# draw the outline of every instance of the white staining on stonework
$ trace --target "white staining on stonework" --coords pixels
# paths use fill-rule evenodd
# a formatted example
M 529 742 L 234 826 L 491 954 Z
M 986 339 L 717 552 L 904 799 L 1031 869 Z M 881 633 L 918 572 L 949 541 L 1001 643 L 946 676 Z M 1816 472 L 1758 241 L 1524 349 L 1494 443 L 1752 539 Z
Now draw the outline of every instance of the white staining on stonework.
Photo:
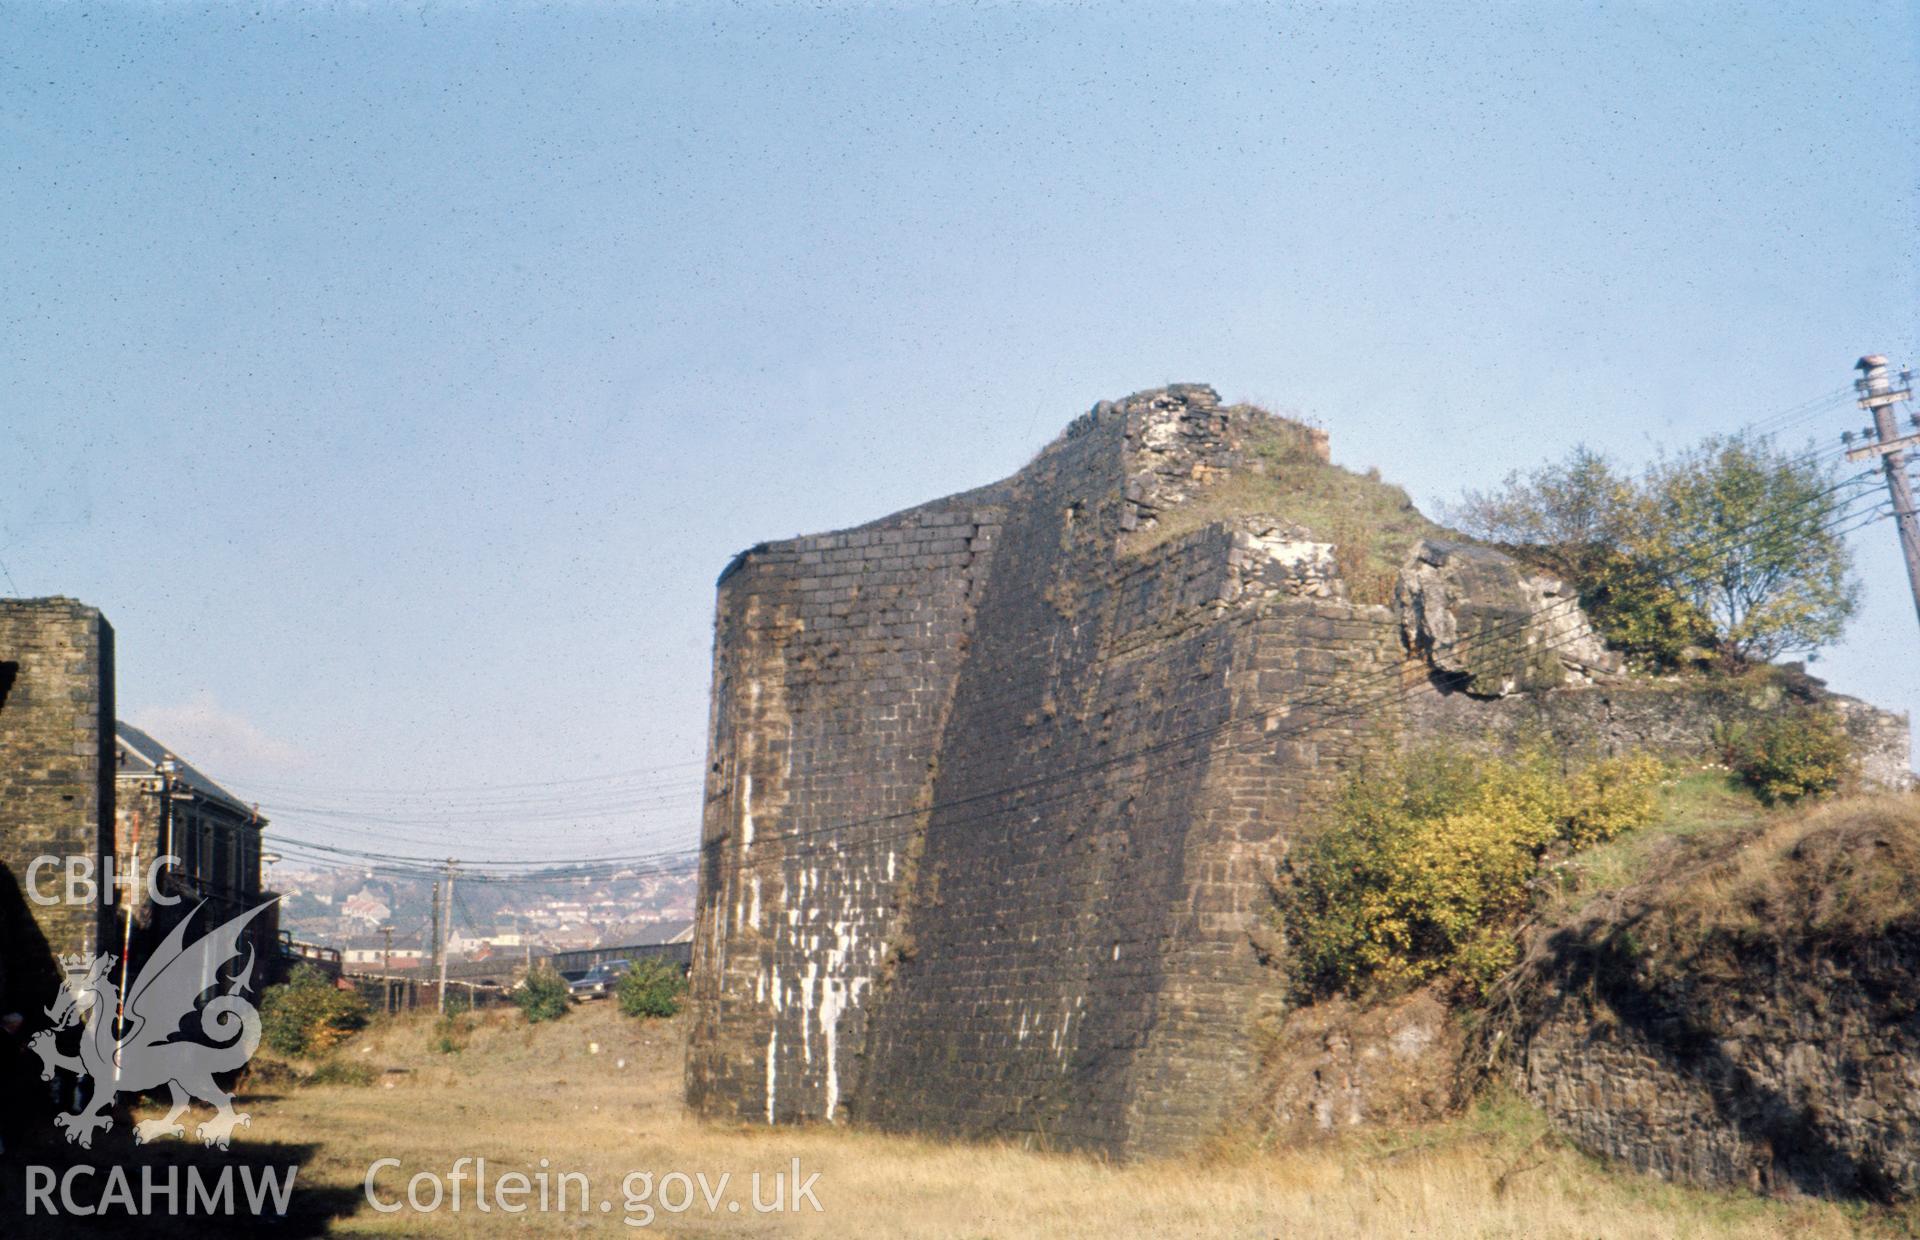
M 741 818 L 741 838 L 743 851 L 751 846 L 754 836 L 754 823 L 752 807 L 752 799 L 753 789 L 751 772 L 742 775 Z
M 819 1019 L 825 1055 L 825 1119 L 834 1121 L 839 1095 L 837 1066 L 838 1024 L 849 1004 L 857 1004 L 860 991 L 869 981 L 864 977 L 842 979 L 834 976 L 843 971 L 858 944 L 858 927 L 851 919 L 833 922 L 834 946 L 826 953 L 826 971 L 819 1008 Z
M 1273 532 L 1249 534 L 1250 545 L 1276 564 L 1303 574 L 1330 574 L 1337 571 L 1334 554 L 1335 544 L 1292 539 Z
M 797 1033 L 801 1044 L 799 1061 L 789 1060 L 783 1113 L 769 1102 L 769 1117 L 807 1115 L 838 1123 L 844 1093 L 839 1053 L 844 1020 L 850 1011 L 857 1012 L 887 945 L 862 918 L 884 912 L 883 898 L 877 889 L 878 867 L 865 874 L 843 866 L 831 870 L 823 856 L 820 865 L 797 864 L 779 871 L 780 893 L 761 892 L 757 878 L 744 879 L 739 897 L 749 925 L 760 928 L 764 912 L 773 957 L 789 961 L 790 977 L 784 981 L 771 961 L 755 975 L 753 996 L 790 1051 Z M 777 1063 L 769 1058 L 768 1087 L 772 1090 Z M 898 876 L 898 856 L 890 862 Z
M 824 1118 L 829 1122 L 834 1122 L 839 1096 L 837 1069 L 837 1033 L 839 1020 L 846 1003 L 846 995 L 840 982 L 830 976 L 824 980 L 819 1012 L 825 1055 L 825 1099 Z
M 770 1126 L 775 1123 L 776 1107 L 776 1072 L 778 1037 L 778 1027 L 776 1023 L 770 1031 L 766 1059 L 766 1082 L 765 1086 L 767 1122 Z
M 1179 437 L 1179 407 L 1170 407 L 1163 409 L 1153 409 L 1145 415 L 1141 429 L 1141 445 L 1149 451 L 1166 451 L 1175 445 Z
M 1061 1020 L 1050 1040 L 1051 1047 L 1057 1054 L 1064 1070 L 1072 1048 L 1070 1037 L 1072 1023 L 1075 1017 L 1084 1015 L 1085 996 L 1081 995 L 1071 1002 L 1063 1002 L 1063 1012 Z
M 803 1060 L 808 1066 L 812 1064 L 811 1030 L 811 1016 L 814 1004 L 814 989 L 817 978 L 817 961 L 811 958 L 811 952 L 800 987 L 800 997 L 801 1017 L 800 1024 L 803 1046 Z

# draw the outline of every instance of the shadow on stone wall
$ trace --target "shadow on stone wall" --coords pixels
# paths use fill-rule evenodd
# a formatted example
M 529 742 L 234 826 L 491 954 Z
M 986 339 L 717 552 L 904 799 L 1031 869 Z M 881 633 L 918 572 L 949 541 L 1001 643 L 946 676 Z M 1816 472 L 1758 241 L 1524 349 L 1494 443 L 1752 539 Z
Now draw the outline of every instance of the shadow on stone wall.
M 1860 1129 L 1857 1117 L 1797 1099 L 1755 1070 L 1767 1053 L 1808 1034 L 1795 1018 L 1819 1003 L 1808 991 L 1822 976 L 1818 952 L 1756 948 L 1731 977 L 1722 969 L 1711 983 L 1701 983 L 1694 961 L 1678 964 L 1684 985 L 1651 977 L 1633 944 L 1644 913 L 1616 922 L 1598 939 L 1569 928 L 1555 932 L 1539 947 L 1537 974 L 1552 992 L 1519 1031 L 1522 1045 L 1531 1045 L 1546 1025 L 1561 1021 L 1584 1050 L 1610 1040 L 1632 1054 L 1605 1058 L 1611 1068 L 1640 1059 L 1639 1080 L 1623 1075 L 1609 1081 L 1611 1100 L 1639 1086 L 1656 1101 L 1653 1114 L 1636 1111 L 1624 1127 L 1639 1134 L 1632 1138 L 1594 1139 L 1596 1129 L 1613 1119 L 1590 1105 L 1585 1114 L 1554 1115 L 1582 1146 L 1682 1179 L 1735 1184 L 1763 1192 L 1799 1191 L 1808 1195 L 1865 1199 L 1884 1203 L 1910 1194 L 1881 1161 L 1835 1142 L 1834 1127 Z M 1835 1051 L 1836 1036 L 1815 1044 L 1824 1061 L 1819 1067 L 1850 1095 L 1860 1087 L 1861 1066 L 1852 1052 Z M 1876 986 L 1855 980 L 1862 1000 L 1871 1004 Z M 1754 1037 L 1753 1016 L 1760 1016 L 1770 1037 Z M 1712 1115 L 1696 1114 L 1702 1099 L 1710 1104 Z

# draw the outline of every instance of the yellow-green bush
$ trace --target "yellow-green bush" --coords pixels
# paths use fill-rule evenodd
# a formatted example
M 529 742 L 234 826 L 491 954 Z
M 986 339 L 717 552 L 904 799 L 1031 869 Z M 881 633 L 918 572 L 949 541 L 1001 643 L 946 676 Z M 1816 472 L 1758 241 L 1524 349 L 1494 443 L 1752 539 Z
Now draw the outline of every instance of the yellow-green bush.
M 1601 760 L 1566 775 L 1544 750 L 1508 759 L 1437 746 L 1368 766 L 1349 779 L 1285 900 L 1284 912 L 1302 984 L 1317 991 L 1391 992 L 1441 976 L 1478 993 L 1513 962 L 1515 927 L 1531 906 L 1540 859 L 1555 843 L 1582 848 L 1651 822 L 1662 764 L 1643 755 Z
M 1787 803 L 1836 791 L 1854 771 L 1853 746 L 1839 718 L 1829 709 L 1809 706 L 1795 709 L 1751 723 L 1735 725 L 1725 730 L 1720 738 L 1726 762 L 1766 804 Z

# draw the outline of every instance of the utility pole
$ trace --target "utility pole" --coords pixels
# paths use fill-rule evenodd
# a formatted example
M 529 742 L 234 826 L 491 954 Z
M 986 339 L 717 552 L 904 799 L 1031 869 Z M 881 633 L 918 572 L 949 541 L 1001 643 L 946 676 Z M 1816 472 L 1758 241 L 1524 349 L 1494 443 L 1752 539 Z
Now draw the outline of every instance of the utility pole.
M 392 926 L 390 922 L 381 927 L 385 941 L 385 951 L 383 969 L 383 993 L 384 1007 L 387 1015 L 393 1014 L 392 966 Z
M 1858 404 L 1870 411 L 1874 419 L 1870 441 L 1859 447 L 1851 447 L 1853 437 L 1850 433 L 1842 438 L 1849 446 L 1847 460 L 1856 461 L 1879 456 L 1893 503 L 1894 514 L 1917 614 L 1920 618 L 1920 517 L 1917 513 L 1912 484 L 1906 473 L 1907 449 L 1920 447 L 1920 432 L 1899 435 L 1893 406 L 1911 397 L 1910 372 L 1902 371 L 1900 388 L 1895 388 L 1889 378 L 1886 358 L 1877 354 L 1860 358 L 1855 368 L 1863 373 L 1854 386 L 1861 395 Z M 1914 425 L 1920 428 L 1920 415 L 1913 418 Z
M 442 901 L 440 880 L 436 879 L 432 897 L 431 947 L 430 964 L 437 971 L 443 949 L 441 933 L 441 913 Z
M 447 968 L 448 946 L 451 940 L 451 916 L 453 899 L 456 859 L 450 857 L 446 861 L 445 896 L 440 902 L 440 911 L 446 920 L 445 932 L 440 932 L 437 925 L 436 931 L 439 942 L 438 993 L 438 1011 L 444 1015 L 446 1006 Z

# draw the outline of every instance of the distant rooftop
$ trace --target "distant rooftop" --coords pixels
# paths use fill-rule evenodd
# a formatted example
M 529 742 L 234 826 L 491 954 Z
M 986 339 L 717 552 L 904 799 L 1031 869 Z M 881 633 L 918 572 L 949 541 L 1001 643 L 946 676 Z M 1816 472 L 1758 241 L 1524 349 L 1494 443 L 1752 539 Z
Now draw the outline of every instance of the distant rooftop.
M 243 814 L 253 814 L 252 808 L 172 750 L 142 730 L 123 721 L 116 721 L 117 749 L 117 775 L 139 777 L 153 774 L 161 761 L 171 756 L 177 780 L 199 795 L 221 801 Z

